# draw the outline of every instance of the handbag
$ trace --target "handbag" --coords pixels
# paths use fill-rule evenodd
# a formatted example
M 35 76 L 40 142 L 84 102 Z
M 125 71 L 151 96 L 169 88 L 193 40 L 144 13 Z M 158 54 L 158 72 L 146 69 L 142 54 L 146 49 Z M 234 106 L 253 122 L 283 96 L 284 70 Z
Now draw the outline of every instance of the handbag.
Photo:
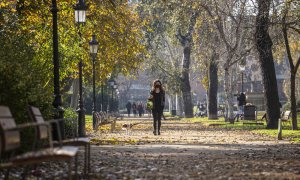
M 146 104 L 146 108 L 149 109 L 153 109 L 153 102 L 152 101 L 148 99 Z

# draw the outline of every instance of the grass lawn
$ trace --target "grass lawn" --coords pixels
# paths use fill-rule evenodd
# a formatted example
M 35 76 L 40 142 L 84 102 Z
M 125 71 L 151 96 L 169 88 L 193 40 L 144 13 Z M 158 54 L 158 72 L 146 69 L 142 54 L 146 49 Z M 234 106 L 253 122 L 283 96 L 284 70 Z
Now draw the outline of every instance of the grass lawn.
M 233 130 L 244 130 L 259 134 L 268 135 L 275 138 L 277 137 L 278 129 L 266 129 L 266 122 L 264 121 L 259 121 L 257 122 L 264 123 L 264 125 L 250 124 L 243 124 L 244 122 L 247 123 L 255 122 L 257 121 L 246 120 L 241 120 L 238 122 L 233 123 L 235 124 L 231 124 L 228 122 L 224 122 L 224 118 L 220 118 L 217 120 L 208 120 L 207 116 L 206 118 L 201 118 L 197 117 L 198 118 L 192 118 L 186 119 L 186 120 L 194 122 L 201 122 L 203 125 L 216 128 L 223 128 Z M 290 141 L 296 142 L 300 142 L 300 130 L 291 130 L 291 123 L 284 123 L 283 126 L 282 135 L 283 139 L 292 140 Z M 298 115 L 298 127 L 300 127 L 300 115 Z M 259 120 L 262 117 L 258 117 Z
M 223 128 L 231 130 L 244 130 L 259 134 L 268 135 L 275 138 L 277 137 L 278 130 L 276 129 L 266 129 L 266 122 L 264 121 L 257 121 L 259 122 L 263 122 L 264 124 L 265 125 L 247 124 L 242 124 L 245 122 L 254 122 L 256 121 L 246 120 L 241 120 L 232 124 L 229 123 L 224 121 L 224 118 L 220 118 L 217 120 L 210 120 L 209 121 L 207 117 L 202 118 L 198 117 L 193 117 L 195 118 L 182 119 L 185 120 L 195 122 L 201 122 L 203 125 L 212 127 L 217 128 Z M 285 123 L 283 127 L 282 134 L 283 139 L 292 140 L 290 141 L 296 142 L 300 142 L 300 130 L 291 130 L 291 123 Z M 91 115 L 87 115 L 85 116 L 86 120 L 86 126 L 87 130 L 92 130 L 92 117 Z M 300 129 L 300 113 L 297 117 L 298 121 L 298 126 Z M 258 119 L 260 119 L 262 115 L 258 114 Z
M 85 115 L 86 125 L 92 125 L 92 115 Z

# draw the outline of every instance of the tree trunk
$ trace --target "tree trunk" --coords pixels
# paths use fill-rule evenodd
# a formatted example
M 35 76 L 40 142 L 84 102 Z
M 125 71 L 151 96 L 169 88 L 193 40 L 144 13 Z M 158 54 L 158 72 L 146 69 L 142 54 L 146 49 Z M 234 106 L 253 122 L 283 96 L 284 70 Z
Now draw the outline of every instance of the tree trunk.
M 216 62 L 215 63 L 216 57 L 216 53 L 217 52 L 213 51 L 211 61 L 209 65 L 209 79 L 208 96 L 208 100 L 209 98 L 208 105 L 208 119 L 218 119 L 217 98 L 218 86 L 218 74 L 217 76 L 218 68 Z
M 279 100 L 278 93 L 274 64 L 272 52 L 272 41 L 268 33 L 269 20 L 269 13 L 271 0 L 258 0 L 258 13 L 256 19 L 256 28 L 255 37 L 256 45 L 259 55 L 259 60 L 262 72 L 264 87 L 264 96 L 266 104 L 266 109 L 268 121 L 267 128 L 274 129 L 278 127 L 278 120 L 280 116 Z
M 292 121 L 292 128 L 293 130 L 297 130 L 298 129 L 297 124 L 297 114 L 296 101 L 295 90 L 295 86 L 296 74 L 293 72 L 291 72 L 290 83 L 290 91 L 291 89 L 290 98 L 291 105 Z
M 168 101 L 168 108 L 170 113 L 171 113 L 173 101 L 172 103 L 172 97 L 170 94 L 168 99 L 167 97 Z
M 225 93 L 226 111 L 225 121 L 227 122 L 234 123 L 233 103 L 233 99 L 232 88 L 230 75 L 229 70 L 230 70 L 228 66 L 228 65 L 225 64 L 225 70 L 224 81 Z
M 79 97 L 78 92 L 79 94 L 79 87 L 78 82 L 79 84 L 79 79 L 74 79 L 72 83 L 72 87 L 73 91 L 71 98 L 70 107 L 75 110 L 76 108 L 77 110 L 78 105 L 78 101 Z
M 193 117 L 193 108 L 191 94 L 191 90 L 189 78 L 190 59 L 191 48 L 190 43 L 185 43 L 189 45 L 184 46 L 184 52 L 182 72 L 182 83 L 181 87 L 184 107 L 185 118 L 189 118 Z
M 176 103 L 177 115 L 182 116 L 183 114 L 183 106 L 182 108 L 183 104 L 182 99 L 182 95 L 178 96 L 180 95 L 176 94 Z
M 295 65 L 292 57 L 289 43 L 288 34 L 288 30 L 287 26 L 286 19 L 288 12 L 286 11 L 284 11 L 284 15 L 282 19 L 282 28 L 285 45 L 290 67 L 290 100 L 291 104 L 292 122 L 292 128 L 293 130 L 297 130 L 298 129 L 297 124 L 297 117 L 296 98 L 296 94 L 295 90 L 296 84 L 296 77 L 298 66 L 299 68 L 300 56 L 299 58 Z
M 183 35 L 181 33 L 180 29 L 177 30 L 176 36 L 180 42 L 183 48 L 183 60 L 182 64 L 181 81 L 181 86 L 182 96 L 183 100 L 185 117 L 189 118 L 193 117 L 193 109 L 191 92 L 190 81 L 189 81 L 190 59 L 191 51 L 194 27 L 196 23 L 196 20 L 200 12 L 196 11 L 195 10 L 190 18 L 190 23 L 189 25 L 187 34 Z

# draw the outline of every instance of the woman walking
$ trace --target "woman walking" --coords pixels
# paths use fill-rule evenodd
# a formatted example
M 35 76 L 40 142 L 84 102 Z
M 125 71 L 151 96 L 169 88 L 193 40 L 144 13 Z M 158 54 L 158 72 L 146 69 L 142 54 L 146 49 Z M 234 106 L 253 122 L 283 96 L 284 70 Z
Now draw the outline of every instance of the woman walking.
M 161 119 L 163 112 L 165 101 L 165 94 L 161 81 L 157 79 L 153 83 L 152 90 L 151 88 L 149 100 L 151 100 L 153 103 L 152 113 L 153 117 L 153 125 L 154 129 L 153 134 L 156 135 L 160 135 Z

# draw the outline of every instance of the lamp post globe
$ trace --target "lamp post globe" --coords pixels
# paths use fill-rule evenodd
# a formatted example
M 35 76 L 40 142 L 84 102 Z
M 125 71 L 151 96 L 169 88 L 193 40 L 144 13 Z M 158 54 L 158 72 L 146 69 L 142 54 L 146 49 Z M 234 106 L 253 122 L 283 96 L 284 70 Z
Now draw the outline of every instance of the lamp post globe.
M 85 114 L 83 104 L 83 99 L 82 95 L 83 89 L 82 81 L 83 83 L 82 76 L 82 68 L 83 64 L 82 62 L 82 58 L 80 58 L 80 60 L 78 64 L 79 72 L 79 100 L 78 104 L 79 108 L 77 109 L 78 117 L 78 134 L 80 137 L 84 137 L 85 135 Z M 85 0 L 78 0 L 77 5 L 76 3 L 73 7 L 75 11 L 75 21 L 79 27 L 78 26 L 78 31 L 80 38 L 80 42 L 79 46 L 82 47 L 81 40 L 81 38 L 80 25 L 84 25 L 86 21 L 86 11 L 88 8 L 84 1 Z
M 96 36 L 94 35 L 92 35 L 92 39 L 89 43 L 90 49 L 90 53 L 92 57 L 93 71 L 92 69 L 93 79 L 93 101 L 92 114 L 93 128 L 95 131 L 96 127 L 96 121 L 95 112 L 97 111 L 96 108 L 96 103 L 95 86 L 95 60 L 97 55 L 98 49 L 98 44 L 99 44 L 96 39 Z
M 96 39 L 96 35 L 92 35 L 92 39 L 89 43 L 90 49 L 90 53 L 93 55 L 97 55 L 98 51 L 99 44 L 97 40 Z
M 85 4 L 84 0 L 78 0 L 77 4 L 75 4 L 73 8 L 74 8 L 75 12 L 75 22 L 78 23 L 82 23 L 82 24 L 86 22 L 86 12 L 88 8 L 89 7 Z

